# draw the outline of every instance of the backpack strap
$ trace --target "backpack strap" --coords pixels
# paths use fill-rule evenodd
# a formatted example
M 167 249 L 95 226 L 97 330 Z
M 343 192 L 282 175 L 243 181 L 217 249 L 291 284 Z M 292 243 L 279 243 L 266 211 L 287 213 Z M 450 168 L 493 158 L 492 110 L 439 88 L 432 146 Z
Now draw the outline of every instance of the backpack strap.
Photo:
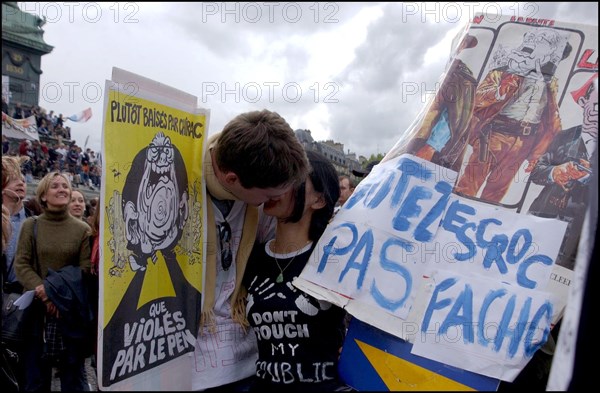
M 38 236 L 37 216 L 33 216 L 33 235 L 32 239 L 33 245 L 33 251 L 34 267 L 36 270 L 38 274 L 41 278 L 41 270 L 37 254 L 37 234 Z

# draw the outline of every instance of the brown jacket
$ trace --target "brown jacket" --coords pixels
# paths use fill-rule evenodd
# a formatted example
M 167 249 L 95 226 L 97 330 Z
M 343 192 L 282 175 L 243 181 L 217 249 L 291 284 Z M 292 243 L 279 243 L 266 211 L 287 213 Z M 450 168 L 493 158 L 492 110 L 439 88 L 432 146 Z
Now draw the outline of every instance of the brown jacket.
M 507 72 L 505 68 L 500 68 L 489 72 L 485 79 L 480 83 L 476 91 L 474 112 L 470 127 L 469 143 L 472 145 L 480 136 L 483 129 L 507 105 L 513 101 L 513 97 L 517 94 L 525 77 Z M 543 113 L 539 128 L 534 136 L 535 140 L 534 147 L 527 157 L 527 161 L 536 161 L 546 150 L 555 136 L 562 128 L 557 101 L 558 83 L 556 78 L 552 77 L 546 84 L 548 103 Z M 504 100 L 498 100 L 497 95 L 504 96 Z

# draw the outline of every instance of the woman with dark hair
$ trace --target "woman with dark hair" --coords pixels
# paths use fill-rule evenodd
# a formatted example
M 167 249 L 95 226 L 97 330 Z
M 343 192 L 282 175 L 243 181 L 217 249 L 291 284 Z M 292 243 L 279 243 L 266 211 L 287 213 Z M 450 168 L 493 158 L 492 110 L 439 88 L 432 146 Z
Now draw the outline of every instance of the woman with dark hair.
M 92 340 L 92 365 L 96 370 L 97 362 L 97 347 L 95 344 L 97 343 L 98 323 L 99 277 L 100 245 L 100 216 L 101 210 L 98 198 L 93 198 L 97 202 L 92 216 L 89 217 L 88 222 L 92 230 L 90 239 L 91 247 L 91 275 L 88 276 L 88 287 L 90 303 L 93 311 L 94 321 L 93 326 L 94 330 L 93 334 L 94 340 Z
M 89 391 L 85 371 L 85 358 L 90 355 L 82 343 L 86 342 L 93 316 L 89 305 L 83 275 L 90 272 L 90 228 L 85 222 L 70 215 L 69 210 L 72 190 L 70 183 L 64 174 L 52 171 L 39 182 L 36 192 L 36 198 L 44 212 L 38 217 L 30 217 L 23 224 L 19 238 L 15 261 L 16 277 L 26 290 L 35 290 L 35 300 L 29 307 L 36 307 L 36 318 L 32 322 L 24 350 L 25 372 L 24 391 L 50 391 L 53 365 L 60 368 L 61 391 Z
M 101 212 L 98 199 L 96 197 L 95 199 L 97 203 L 92 214 L 87 221 L 90 226 L 92 230 L 91 235 L 91 274 L 97 276 L 99 271 L 99 246 L 100 224 L 100 214 Z
M 93 222 L 96 210 L 98 206 L 99 198 L 97 197 L 93 197 L 95 198 L 90 199 L 89 203 L 86 204 L 86 215 L 87 219 L 86 220 L 91 227 L 93 228 Z
M 325 391 L 346 390 L 350 389 L 340 381 L 337 371 L 339 352 L 343 342 L 345 331 L 344 322 L 345 310 L 326 302 L 320 301 L 292 286 L 292 280 L 301 273 L 332 216 L 340 193 L 338 176 L 332 164 L 321 154 L 309 151 L 307 155 L 312 168 L 306 181 L 280 197 L 264 202 L 264 213 L 277 219 L 275 239 L 255 246 L 250 256 L 243 283 L 248 292 L 246 313 L 249 324 L 254 330 L 257 337 L 259 353 L 252 390 L 269 391 L 282 389 L 286 391 Z

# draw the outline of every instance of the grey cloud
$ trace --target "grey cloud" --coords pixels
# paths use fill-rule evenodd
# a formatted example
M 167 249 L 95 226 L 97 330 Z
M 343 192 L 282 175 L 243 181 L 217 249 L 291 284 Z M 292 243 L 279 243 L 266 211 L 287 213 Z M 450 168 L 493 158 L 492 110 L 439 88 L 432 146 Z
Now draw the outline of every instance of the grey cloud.
M 402 23 L 402 11 L 397 4 L 390 4 L 385 7 L 382 17 L 369 26 L 366 41 L 357 48 L 355 60 L 345 69 L 340 77 L 341 83 L 346 86 L 345 93 L 339 103 L 330 107 L 330 124 L 332 138 L 345 144 L 345 148 L 362 155 L 387 152 L 413 121 L 425 103 L 424 90 L 434 90 L 435 83 L 443 71 L 444 64 L 440 63 L 425 66 L 424 57 L 427 49 L 436 45 L 454 25 L 425 23 L 416 18 L 408 18 Z M 406 94 L 414 89 L 418 90 L 414 94 Z
M 78 81 L 82 85 L 92 82 L 103 87 L 112 66 L 118 66 L 197 96 L 201 105 L 211 110 L 210 133 L 219 131 L 226 122 L 241 112 L 266 108 L 278 111 L 289 121 L 292 128 L 322 128 L 330 130 L 329 137 L 343 143 L 347 149 L 363 155 L 388 151 L 424 108 L 424 90 L 433 90 L 444 69 L 447 57 L 426 66 L 424 59 L 428 49 L 440 42 L 446 33 L 457 26 L 458 21 L 428 19 L 424 21 L 421 15 L 407 15 L 406 10 L 412 3 L 382 3 L 382 15 L 368 26 L 365 41 L 356 48 L 353 61 L 338 75 L 308 75 L 314 54 L 304 44 L 313 34 L 339 30 L 373 3 L 296 3 L 302 10 L 302 17 L 293 24 L 291 13 L 284 18 L 281 13 L 276 13 L 272 22 L 265 13 L 255 24 L 250 21 L 251 15 L 240 14 L 238 23 L 229 13 L 224 24 L 219 13 L 209 15 L 204 7 L 213 4 L 223 7 L 225 3 L 163 3 L 157 7 L 139 3 L 138 23 L 127 24 L 113 21 L 113 13 L 107 11 L 99 23 L 85 23 L 80 18 L 71 24 L 65 19 L 44 26 L 46 42 L 56 47 L 53 52 L 43 58 L 44 71 L 40 84 L 57 83 L 62 87 L 64 81 Z M 516 5 L 524 16 L 533 10 L 536 17 L 579 23 L 597 24 L 598 6 L 593 3 L 501 3 L 504 11 L 513 13 Z M 257 83 L 262 87 L 262 98 L 256 102 L 230 95 L 224 99 L 221 92 L 234 87 L 236 82 L 242 86 Z M 73 101 L 65 95 L 60 101 L 41 102 L 42 106 L 62 112 L 76 112 L 92 103 Z M 93 104 L 95 115 L 91 121 L 74 129 L 79 139 L 85 139 L 84 127 L 95 128 L 96 136 L 101 125 L 102 100 Z M 292 96 L 283 97 L 283 84 L 298 83 L 302 89 L 301 98 L 295 103 Z M 332 82 L 339 89 L 333 97 L 337 102 L 324 103 L 325 95 L 332 90 L 324 90 L 324 82 Z M 318 119 L 319 125 L 309 124 L 306 115 L 317 110 L 327 116 Z M 269 97 L 264 83 L 279 82 L 274 97 Z M 219 94 L 203 97 L 207 84 L 220 89 Z M 259 68 L 270 64 L 276 72 L 272 77 Z M 250 11 L 253 3 L 231 3 Z M 311 88 L 316 81 L 320 83 L 319 98 Z M 90 45 L 74 46 L 74 38 Z M 413 94 L 405 94 L 408 87 L 418 90 Z M 65 58 L 69 58 L 69 68 L 64 65 Z M 450 54 L 450 47 L 440 49 Z M 80 86 L 76 100 L 82 95 Z
M 424 23 L 415 18 L 408 18 L 402 23 L 402 9 L 396 4 L 388 4 L 384 10 L 384 15 L 370 26 L 366 40 L 356 51 L 356 58 L 343 73 L 341 79 L 360 84 L 366 88 L 383 91 L 396 88 L 405 72 L 413 70 L 421 65 L 428 48 L 438 43 L 453 25 L 446 24 Z
M 217 54 L 232 56 L 251 56 L 249 44 L 253 37 L 260 36 L 266 38 L 267 42 L 285 37 L 301 36 L 338 27 L 339 24 L 345 23 L 365 5 L 357 3 L 337 3 L 333 2 L 319 3 L 273 2 L 239 2 L 223 3 L 216 2 L 212 3 L 173 3 L 172 23 L 178 25 L 182 32 Z
M 340 104 L 330 105 L 332 138 L 345 144 L 345 148 L 364 156 L 376 153 L 385 153 L 394 145 L 415 119 L 426 103 L 426 90 L 432 92 L 445 64 L 439 62 L 421 68 L 415 72 L 409 73 L 404 82 L 399 84 L 397 89 L 384 93 L 374 90 L 362 89 L 357 87 L 341 97 Z

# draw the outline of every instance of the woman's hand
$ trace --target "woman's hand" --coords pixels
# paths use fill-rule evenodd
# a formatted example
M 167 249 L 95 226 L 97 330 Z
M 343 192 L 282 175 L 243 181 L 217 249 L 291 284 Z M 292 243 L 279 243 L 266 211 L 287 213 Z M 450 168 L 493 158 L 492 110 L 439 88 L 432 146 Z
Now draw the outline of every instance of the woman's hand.
M 58 309 L 50 300 L 47 295 L 43 284 L 39 284 L 35 289 L 35 294 L 37 298 L 41 300 L 44 304 L 45 305 L 47 314 L 48 314 L 57 318 L 59 317 L 59 314 Z
M 35 296 L 43 302 L 46 303 L 47 300 L 48 302 L 48 297 L 45 291 L 44 285 L 42 283 L 35 288 Z
M 45 303 L 46 309 L 47 314 L 48 314 L 58 319 L 59 317 L 59 312 L 57 307 L 49 300 L 48 299 Z

